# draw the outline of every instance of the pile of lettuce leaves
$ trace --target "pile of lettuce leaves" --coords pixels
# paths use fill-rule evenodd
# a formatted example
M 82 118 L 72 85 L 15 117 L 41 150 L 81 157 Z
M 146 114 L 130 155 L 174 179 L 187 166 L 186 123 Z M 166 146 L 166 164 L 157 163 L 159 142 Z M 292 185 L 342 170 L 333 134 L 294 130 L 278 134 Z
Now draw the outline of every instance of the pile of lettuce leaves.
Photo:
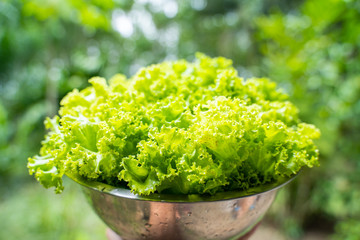
M 202 54 L 197 54 L 194 63 L 181 60 L 152 65 L 142 69 L 128 80 L 124 75 L 116 75 L 108 81 L 97 76 L 89 80 L 92 86 L 80 91 L 75 89 L 62 99 L 59 115 L 45 120 L 45 126 L 49 130 L 42 143 L 40 154 L 28 159 L 29 172 L 46 188 L 55 187 L 55 192 L 60 193 L 63 189 L 62 175 L 75 173 L 89 180 L 101 182 L 116 186 L 127 186 L 134 194 L 147 195 L 154 193 L 197 194 L 214 194 L 218 192 L 245 190 L 275 181 L 280 178 L 295 175 L 303 166 L 312 167 L 318 165 L 318 150 L 313 141 L 321 135 L 315 126 L 301 122 L 298 117 L 298 109 L 288 100 L 288 96 L 276 87 L 275 83 L 265 78 L 250 78 L 245 80 L 239 77 L 230 60 L 221 57 L 211 58 Z

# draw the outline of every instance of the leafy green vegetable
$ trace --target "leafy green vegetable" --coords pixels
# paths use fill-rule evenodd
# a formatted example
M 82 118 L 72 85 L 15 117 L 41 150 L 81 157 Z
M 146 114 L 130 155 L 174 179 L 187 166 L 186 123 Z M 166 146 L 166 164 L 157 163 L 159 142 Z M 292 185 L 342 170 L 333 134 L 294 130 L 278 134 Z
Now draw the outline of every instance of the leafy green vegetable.
M 283 176 L 290 176 L 298 172 L 304 166 L 312 167 L 318 164 L 318 151 L 313 142 L 321 134 L 314 126 L 299 122 L 297 108 L 287 100 L 288 96 L 280 91 L 276 90 L 276 84 L 265 78 L 252 78 L 245 80 L 239 77 L 230 60 L 221 57 L 213 59 L 199 53 L 194 64 L 184 61 L 166 62 L 144 68 L 128 81 L 124 75 L 116 75 L 107 83 L 105 79 L 97 77 L 88 80 L 93 85 L 81 91 L 75 89 L 61 100 L 60 116 L 45 120 L 45 126 L 50 130 L 42 144 L 40 155 L 29 159 L 28 167 L 30 171 L 46 188 L 55 187 L 57 193 L 62 191 L 62 175 L 68 173 L 77 173 L 89 179 L 116 185 L 126 183 L 133 193 L 147 195 L 154 192 L 213 194 L 220 191 L 243 190 L 273 181 Z

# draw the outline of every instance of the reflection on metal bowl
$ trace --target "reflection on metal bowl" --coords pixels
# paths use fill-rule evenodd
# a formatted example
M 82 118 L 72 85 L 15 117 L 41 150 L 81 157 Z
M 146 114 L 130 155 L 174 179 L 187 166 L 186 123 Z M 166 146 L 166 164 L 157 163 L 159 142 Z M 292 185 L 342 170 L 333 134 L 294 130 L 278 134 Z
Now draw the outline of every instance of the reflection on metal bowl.
M 215 196 L 191 195 L 153 194 L 145 197 L 132 194 L 129 189 L 117 188 L 101 183 L 88 181 L 78 176 L 73 175 L 69 177 L 80 184 L 90 204 L 101 219 L 124 240 L 153 239 L 191 240 L 212 239 L 216 240 L 227 239 L 238 239 L 254 227 L 262 218 L 274 200 L 277 190 L 292 180 L 294 177 L 282 180 L 275 183 L 245 192 L 226 192 L 213 195 Z

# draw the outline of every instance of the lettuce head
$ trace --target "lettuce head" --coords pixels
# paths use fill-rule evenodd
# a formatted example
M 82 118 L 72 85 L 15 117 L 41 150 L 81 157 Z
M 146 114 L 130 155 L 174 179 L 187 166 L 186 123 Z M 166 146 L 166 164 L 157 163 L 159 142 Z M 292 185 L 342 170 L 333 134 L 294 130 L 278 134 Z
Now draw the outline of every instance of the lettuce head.
M 313 141 L 321 135 L 315 126 L 301 122 L 298 117 L 298 110 L 288 99 L 288 95 L 277 89 L 275 83 L 265 78 L 250 78 L 245 80 L 239 77 L 230 60 L 221 57 L 211 58 L 198 53 L 194 62 L 182 60 L 157 64 L 145 67 L 129 79 L 119 73 L 108 81 L 97 76 L 89 80 L 91 86 L 81 91 L 75 89 L 62 99 L 58 116 L 44 120 L 48 131 L 39 154 L 28 159 L 29 172 L 46 188 L 54 187 L 57 194 L 63 190 L 62 178 L 64 174 L 77 174 L 89 180 L 101 182 L 116 186 L 127 186 L 134 194 L 146 195 L 156 192 L 183 194 L 213 194 L 224 191 L 243 190 L 273 182 L 279 178 L 292 176 L 305 166 L 310 167 L 318 165 L 318 150 Z

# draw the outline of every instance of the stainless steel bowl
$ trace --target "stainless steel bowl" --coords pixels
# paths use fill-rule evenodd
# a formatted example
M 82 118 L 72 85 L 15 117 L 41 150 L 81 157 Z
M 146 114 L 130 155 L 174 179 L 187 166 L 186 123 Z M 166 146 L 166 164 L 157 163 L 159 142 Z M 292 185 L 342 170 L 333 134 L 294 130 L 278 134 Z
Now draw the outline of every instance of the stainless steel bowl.
M 245 192 L 227 192 L 215 194 L 214 196 L 154 194 L 145 197 L 133 194 L 127 189 L 113 187 L 102 183 L 89 181 L 79 176 L 69 175 L 70 178 L 81 185 L 86 196 L 91 206 L 103 221 L 124 240 L 153 239 L 191 240 L 212 239 L 216 240 L 229 239 L 237 239 L 244 235 L 254 227 L 262 218 L 272 203 L 279 188 L 290 182 L 294 177 L 286 179 L 282 179 L 275 183 Z

